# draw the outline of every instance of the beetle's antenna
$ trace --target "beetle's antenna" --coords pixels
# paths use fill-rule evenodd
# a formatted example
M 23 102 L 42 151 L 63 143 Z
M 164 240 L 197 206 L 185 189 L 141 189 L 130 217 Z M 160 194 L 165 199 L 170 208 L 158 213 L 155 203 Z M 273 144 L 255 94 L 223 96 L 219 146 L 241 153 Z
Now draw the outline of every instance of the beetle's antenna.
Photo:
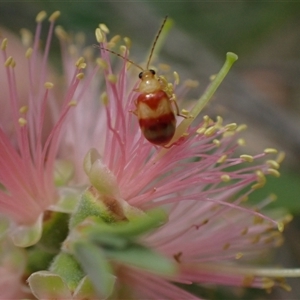
M 112 50 L 102 47 L 97 45 L 98 48 L 99 46 L 99 48 L 111 53 L 119 57 L 120 57 L 129 62 L 135 66 L 143 71 L 145 70 L 140 66 L 131 60 L 120 54 Z
M 154 51 L 156 45 L 159 37 L 165 24 L 167 20 L 168 16 L 165 16 L 165 17 L 161 26 L 156 36 L 151 49 L 149 57 L 147 62 L 146 69 L 150 68 L 149 67 L 150 62 L 152 58 Z

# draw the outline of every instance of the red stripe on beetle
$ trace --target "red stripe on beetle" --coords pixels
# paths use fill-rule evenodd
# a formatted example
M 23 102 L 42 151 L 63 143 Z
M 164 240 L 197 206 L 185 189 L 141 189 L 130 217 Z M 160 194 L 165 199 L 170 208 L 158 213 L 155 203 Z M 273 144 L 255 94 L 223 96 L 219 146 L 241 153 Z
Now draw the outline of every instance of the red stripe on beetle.
M 156 110 L 163 99 L 167 99 L 169 102 L 169 98 L 167 94 L 162 90 L 159 90 L 152 93 L 140 94 L 138 98 L 137 99 L 137 103 L 144 103 L 148 105 L 152 110 Z
M 165 114 L 155 118 L 143 118 L 139 119 L 139 124 L 142 131 L 146 139 L 150 142 L 157 145 L 165 145 L 171 140 L 175 133 L 176 127 L 176 119 L 173 112 Z

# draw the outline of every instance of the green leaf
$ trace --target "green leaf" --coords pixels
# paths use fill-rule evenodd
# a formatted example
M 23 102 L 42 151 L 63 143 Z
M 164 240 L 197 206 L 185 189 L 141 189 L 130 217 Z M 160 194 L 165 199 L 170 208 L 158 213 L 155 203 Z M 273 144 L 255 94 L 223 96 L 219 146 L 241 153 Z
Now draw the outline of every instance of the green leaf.
M 99 193 L 95 191 L 93 187 L 89 187 L 89 188 L 85 190 L 81 197 L 76 210 L 71 216 L 69 224 L 70 229 L 74 228 L 74 227 L 82 222 L 87 218 L 93 216 L 108 223 L 116 222 L 113 215 L 107 208 L 103 201 L 102 203 Z
M 89 277 L 93 284 L 98 296 L 106 298 L 111 294 L 112 290 L 115 280 L 112 269 L 105 256 L 102 250 L 98 247 L 89 243 L 80 241 L 74 243 L 73 247 L 74 255 L 78 260 L 82 267 Z
M 77 287 L 79 283 L 85 275 L 82 270 L 79 264 L 72 255 L 62 252 L 58 255 L 57 255 L 51 265 L 49 270 L 54 273 L 60 276 L 66 283 L 69 289 L 73 292 Z
M 81 188 L 77 187 L 72 187 L 72 188 L 65 186 L 57 188 L 59 196 L 58 201 L 50 206 L 49 210 L 70 214 L 74 212 L 77 207 L 82 192 Z
M 95 292 L 95 290 L 92 283 L 88 277 L 86 275 L 80 282 L 78 286 L 75 291 L 74 290 L 73 297 L 76 299 L 95 299 L 97 298 Z
M 112 234 L 128 238 L 136 237 L 143 234 L 147 233 L 156 228 L 162 225 L 166 220 L 166 213 L 162 210 L 154 210 L 142 216 L 137 217 L 129 222 L 119 222 L 111 224 L 102 223 L 98 222 L 95 226 L 85 227 L 85 234 L 95 241 L 101 239 L 100 235 L 105 233 Z
M 177 264 L 175 261 L 161 255 L 145 247 L 136 244 L 132 244 L 131 246 L 126 249 L 120 250 L 122 251 L 116 250 L 107 251 L 107 256 L 111 259 L 115 260 L 128 265 L 143 269 L 149 272 L 154 273 L 165 276 L 170 276 L 175 274 L 177 270 Z
M 41 271 L 32 274 L 28 279 L 29 286 L 34 296 L 39 299 L 72 299 L 72 295 L 67 286 L 63 280 L 59 275 L 46 271 Z
M 35 223 L 31 225 L 20 225 L 17 227 L 15 229 L 11 234 L 11 237 L 14 244 L 19 247 L 28 247 L 33 245 L 37 243 L 40 239 L 42 234 L 43 218 L 43 214 L 41 214 Z
M 60 250 L 61 244 L 66 238 L 68 233 L 68 229 L 69 215 L 64 213 L 54 212 L 49 211 L 45 213 L 46 217 L 43 223 L 43 231 L 41 239 L 38 243 L 38 247 L 49 253 L 53 253 L 57 254 Z

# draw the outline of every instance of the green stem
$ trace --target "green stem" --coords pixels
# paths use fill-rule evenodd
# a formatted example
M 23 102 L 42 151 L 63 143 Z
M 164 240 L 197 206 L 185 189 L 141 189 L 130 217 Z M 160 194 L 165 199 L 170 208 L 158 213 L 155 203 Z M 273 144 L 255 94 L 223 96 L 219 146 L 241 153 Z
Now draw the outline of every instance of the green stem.
M 187 129 L 193 121 L 208 103 L 216 91 L 217 89 L 224 79 L 235 61 L 239 58 L 238 57 L 237 55 L 229 51 L 226 55 L 226 60 L 223 66 L 215 78 L 208 87 L 204 93 L 200 98 L 197 103 L 193 108 L 191 112 L 190 111 L 191 118 L 187 118 L 182 121 L 177 128 L 176 131 L 175 135 L 173 139 L 176 141 Z
M 207 88 L 203 95 L 199 99 L 196 104 L 193 108 L 190 113 L 190 117 L 187 118 L 182 121 L 177 128 L 174 136 L 168 145 L 170 145 L 177 141 L 187 130 L 190 125 L 207 104 L 210 100 L 216 91 L 219 86 L 222 82 L 231 68 L 234 62 L 238 59 L 237 55 L 229 51 L 226 55 L 226 59 L 224 65 L 214 79 Z M 166 148 L 162 148 L 158 153 L 156 159 L 155 157 L 155 162 L 167 153 L 170 150 Z

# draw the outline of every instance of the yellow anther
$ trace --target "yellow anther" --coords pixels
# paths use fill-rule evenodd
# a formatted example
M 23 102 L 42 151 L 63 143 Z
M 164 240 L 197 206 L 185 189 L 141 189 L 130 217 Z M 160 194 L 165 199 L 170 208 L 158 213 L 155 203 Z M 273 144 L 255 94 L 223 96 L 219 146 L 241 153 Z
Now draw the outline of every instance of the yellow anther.
M 244 154 L 239 156 L 241 157 L 240 158 L 245 161 L 248 162 L 253 162 L 254 159 L 253 156 Z
M 9 67 L 11 64 L 13 60 L 12 56 L 8 57 L 4 64 L 5 67 Z
M 284 223 L 283 222 L 279 222 L 278 221 L 277 226 L 279 232 L 283 232 L 284 230 Z
M 104 105 L 107 105 L 109 101 L 106 91 L 105 93 L 104 91 L 100 97 L 101 100 Z
M 286 224 L 290 223 L 293 219 L 294 218 L 293 215 L 289 214 L 287 214 L 284 218 L 282 222 L 285 224 Z
M 41 22 L 47 17 L 47 13 L 44 11 L 42 11 L 38 13 L 36 17 L 36 22 Z
M 158 67 L 161 71 L 167 72 L 171 72 L 170 71 L 171 68 L 169 64 L 161 63 L 160 64 L 159 62 Z
M 236 133 L 233 131 L 227 131 L 223 133 L 223 138 L 230 137 L 231 137 Z
M 70 106 L 77 106 L 77 101 L 76 100 L 72 100 L 67 104 Z
M 237 141 L 238 145 L 241 146 L 245 146 L 246 144 L 245 140 L 243 138 L 239 138 Z
M 271 168 L 270 168 L 267 170 L 268 174 L 269 174 L 275 177 L 280 177 L 280 172 L 278 170 Z
M 100 23 L 99 26 L 99 27 L 104 33 L 108 34 L 109 33 L 109 29 L 108 28 L 104 23 Z
M 55 11 L 55 12 L 51 14 L 48 20 L 51 22 L 52 22 L 56 21 L 59 17 L 61 13 L 59 12 L 61 11 Z
M 121 53 L 124 57 L 126 53 L 126 50 L 129 55 L 129 50 L 125 45 L 121 45 L 120 48 L 120 53 L 121 51 L 120 55 Z
M 182 109 L 181 112 L 182 115 L 187 116 L 189 115 L 189 111 L 185 109 Z
M 80 57 L 76 62 L 75 64 L 77 68 L 80 64 L 81 64 L 85 62 L 85 59 L 82 57 Z
M 272 148 L 266 148 L 264 151 L 264 153 L 269 154 L 275 154 L 279 152 L 275 149 L 273 148 Z
M 180 79 L 179 74 L 175 71 L 174 70 L 173 75 L 175 80 L 175 84 L 178 85 L 180 81 Z
M 205 130 L 206 132 L 206 128 L 202 127 L 198 129 L 197 128 L 196 133 L 201 135 L 204 134 Z
M 247 125 L 246 124 L 242 124 L 240 125 L 236 128 L 237 133 L 238 132 L 239 132 L 243 131 L 247 129 Z
M 76 77 L 78 80 L 82 80 L 84 77 L 84 73 L 78 73 L 76 76 Z
M 248 232 L 248 227 L 246 227 L 241 231 L 241 235 L 246 235 Z
M 218 139 L 214 139 L 213 142 L 217 148 L 218 147 L 222 144 L 221 143 Z
M 167 83 L 167 80 L 162 76 L 160 76 L 160 80 L 164 81 L 166 83 L 167 89 L 168 92 L 171 93 L 173 92 L 174 88 L 172 83 Z M 174 93 L 172 96 L 173 98 L 175 97 L 176 99 L 176 95 Z
M 129 70 L 132 65 L 130 62 L 126 62 L 126 70 Z
M 216 118 L 217 120 L 216 125 L 219 129 L 221 127 L 223 122 L 223 118 L 221 116 L 217 116 Z
M 199 82 L 195 80 L 188 79 L 184 81 L 184 85 L 189 88 L 194 88 L 198 86 L 199 84 Z
M 236 252 L 235 259 L 237 259 L 237 260 L 243 257 L 243 253 L 242 252 L 238 252 L 237 254 Z
M 58 38 L 62 40 L 66 40 L 68 39 L 68 35 L 66 31 L 64 30 L 62 26 L 59 25 L 55 27 L 55 33 Z
M 33 49 L 32 48 L 28 48 L 25 54 L 25 56 L 28 60 L 30 58 L 33 52 Z
M 127 48 L 130 49 L 131 47 L 131 43 L 132 45 L 131 39 L 127 37 L 123 37 L 125 38 L 123 39 Z
M 25 119 L 21 117 L 22 118 L 19 118 L 18 122 L 21 127 L 25 126 L 27 123 L 26 119 Z
M 203 116 L 203 120 L 206 126 L 207 125 L 208 125 L 211 119 L 210 118 L 208 115 L 204 115 L 206 116 Z
M 278 198 L 276 194 L 273 193 L 269 195 L 268 198 L 269 199 L 273 202 L 277 200 L 277 198 Z
M 100 65 L 98 66 L 104 69 L 107 69 L 108 66 L 106 61 L 105 60 L 101 58 L 97 58 L 96 61 L 97 65 Z
M 117 77 L 113 74 L 109 74 L 107 77 L 108 81 L 112 83 L 116 83 L 117 81 Z
M 222 174 L 224 175 L 220 175 L 222 176 L 220 177 L 223 182 L 228 182 L 232 179 L 231 178 L 228 174 Z
M 226 161 L 227 157 L 227 155 L 225 154 L 221 156 L 217 161 L 217 163 L 224 163 Z
M 266 178 L 264 174 L 261 170 L 257 170 L 255 173 L 257 177 L 257 180 L 259 183 L 266 182 Z
M 45 88 L 48 89 L 52 89 L 54 86 L 55 85 L 51 82 L 45 82 L 44 85 Z
M 14 59 L 13 58 L 10 64 L 10 65 L 13 69 L 16 65 L 16 63 Z
M 7 46 L 7 42 L 8 42 L 7 38 L 4 38 L 1 44 L 1 50 L 5 50 Z
M 265 289 L 269 289 L 273 287 L 274 287 L 275 283 L 274 280 L 273 280 L 269 278 L 265 277 L 263 278 L 262 279 L 262 287 Z
M 279 163 L 274 160 L 267 160 L 266 163 L 268 165 L 274 169 L 279 169 L 280 166 Z
M 86 68 L 86 63 L 82 63 L 82 65 L 81 63 L 79 67 L 78 65 L 78 69 L 81 70 L 82 70 Z
M 184 137 L 188 137 L 189 135 L 189 133 L 187 132 L 184 133 L 180 136 Z
M 32 33 L 27 29 L 23 28 L 20 30 L 22 43 L 25 47 L 29 47 L 32 43 Z
M 95 30 L 95 34 L 97 42 L 100 43 L 104 42 L 105 38 L 100 28 L 98 28 Z
M 261 189 L 260 188 L 264 187 L 265 183 L 258 183 L 254 184 L 250 187 L 255 190 L 257 189 Z
M 236 130 L 237 126 L 237 124 L 236 123 L 233 123 L 225 125 L 225 127 L 224 128 L 228 131 L 232 131 Z
M 210 126 L 212 127 L 207 128 L 204 133 L 204 135 L 208 137 L 213 135 L 216 131 L 216 127 L 214 126 Z
M 284 282 L 280 282 L 279 285 L 284 291 L 289 292 L 292 290 L 291 286 L 287 284 Z
M 280 164 L 281 163 L 282 163 L 285 158 L 285 152 L 281 151 L 282 152 L 279 152 L 278 156 L 277 154 L 276 162 Z
M 87 65 L 86 63 L 81 63 L 78 67 L 79 70 L 85 69 Z
M 116 44 L 120 39 L 120 35 L 116 35 L 114 36 L 113 36 L 109 42 L 109 44 Z M 126 41 L 125 42 L 126 44 Z
M 19 110 L 20 113 L 23 114 L 27 113 L 28 110 L 28 106 L 24 105 L 26 106 L 22 106 Z
M 222 248 L 224 250 L 225 250 L 229 249 L 230 245 L 230 243 L 225 243 Z

